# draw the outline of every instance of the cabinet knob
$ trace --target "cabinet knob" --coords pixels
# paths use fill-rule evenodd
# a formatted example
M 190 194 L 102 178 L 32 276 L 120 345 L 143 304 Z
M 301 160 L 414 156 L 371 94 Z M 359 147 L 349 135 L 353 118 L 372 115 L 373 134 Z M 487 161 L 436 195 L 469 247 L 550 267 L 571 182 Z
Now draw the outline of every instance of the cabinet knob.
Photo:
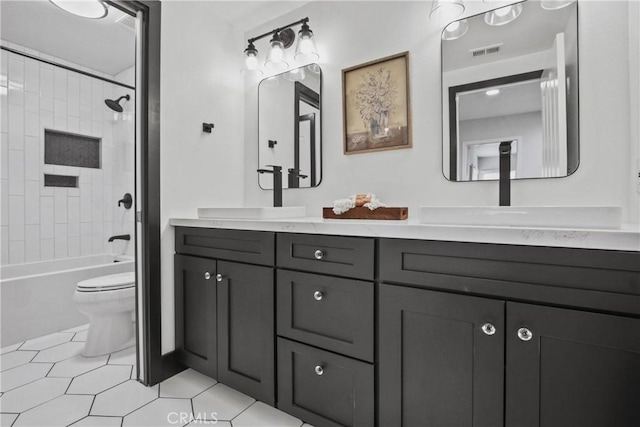
M 204 276 L 205 280 L 209 280 L 211 277 L 210 271 L 209 273 L 208 271 L 204 273 Z
M 324 371 L 322 366 L 318 365 L 315 368 L 315 373 L 319 376 L 323 375 Z
M 533 334 L 529 329 L 525 328 L 520 328 L 517 333 L 519 338 L 523 341 L 528 341 L 532 339 L 533 335 Z
M 223 279 L 223 275 L 221 274 L 217 274 L 216 276 L 216 280 L 217 282 L 221 282 Z
M 320 291 L 315 291 L 313 295 L 315 300 L 319 301 L 322 300 L 323 296 L 323 293 Z
M 314 256 L 317 260 L 321 260 L 324 256 L 324 254 L 322 250 L 316 250 L 314 254 Z
M 487 335 L 494 335 L 496 331 L 496 328 L 490 323 L 486 323 L 482 325 L 482 331 Z

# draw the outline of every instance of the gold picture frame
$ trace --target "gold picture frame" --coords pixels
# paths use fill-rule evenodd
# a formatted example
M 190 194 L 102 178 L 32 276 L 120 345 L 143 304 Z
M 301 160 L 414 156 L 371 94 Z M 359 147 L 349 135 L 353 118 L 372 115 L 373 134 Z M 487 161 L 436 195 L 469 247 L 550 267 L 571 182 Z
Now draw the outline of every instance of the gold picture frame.
M 408 148 L 412 147 L 411 115 L 410 106 L 409 51 L 397 54 L 372 61 L 342 70 L 344 155 Z

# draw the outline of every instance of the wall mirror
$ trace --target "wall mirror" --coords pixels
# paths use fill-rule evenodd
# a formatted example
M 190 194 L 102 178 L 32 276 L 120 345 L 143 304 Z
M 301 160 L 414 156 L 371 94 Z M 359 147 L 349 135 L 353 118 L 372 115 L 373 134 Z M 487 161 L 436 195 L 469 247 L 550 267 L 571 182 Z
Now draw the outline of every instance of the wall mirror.
M 258 88 L 259 168 L 264 168 L 268 165 L 282 166 L 283 176 L 283 188 L 306 188 L 318 186 L 322 177 L 321 101 L 321 68 L 316 64 L 311 64 L 265 79 L 261 81 Z M 259 174 L 259 184 L 262 189 L 273 189 L 273 179 L 271 175 Z
M 443 175 L 451 181 L 495 180 L 499 178 L 499 144 L 511 140 L 511 175 L 512 179 L 561 177 L 570 175 L 577 169 L 579 161 L 578 48 L 578 1 L 526 1 L 509 5 L 450 23 L 442 32 Z

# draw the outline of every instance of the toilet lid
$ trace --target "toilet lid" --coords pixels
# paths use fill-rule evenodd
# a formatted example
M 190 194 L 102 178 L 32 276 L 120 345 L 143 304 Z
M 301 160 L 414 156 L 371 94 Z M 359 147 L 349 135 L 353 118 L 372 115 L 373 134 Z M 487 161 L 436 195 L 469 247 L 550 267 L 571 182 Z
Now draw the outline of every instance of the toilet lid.
M 117 290 L 131 288 L 135 286 L 135 272 L 128 272 L 126 273 L 122 273 L 102 276 L 78 282 L 77 287 L 77 291 L 82 292 L 95 292 Z

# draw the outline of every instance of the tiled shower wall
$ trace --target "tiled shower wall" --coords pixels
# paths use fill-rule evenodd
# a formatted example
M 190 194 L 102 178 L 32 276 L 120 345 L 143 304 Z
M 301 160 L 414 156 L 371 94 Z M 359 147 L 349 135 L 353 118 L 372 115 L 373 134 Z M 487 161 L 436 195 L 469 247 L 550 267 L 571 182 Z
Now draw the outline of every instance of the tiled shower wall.
M 112 243 L 106 242 L 111 235 L 133 233 L 133 212 L 116 205 L 125 192 L 134 192 L 134 154 L 133 91 L 96 79 L 5 51 L 1 51 L 1 129 L 2 164 L 1 215 L 2 265 L 49 260 L 107 253 L 133 253 L 133 242 L 116 241 Z M 48 165 L 44 165 L 44 129 L 51 129 L 101 138 L 101 169 Z M 44 187 L 44 173 L 79 176 L 79 188 L 62 188 Z M 116 98 L 127 93 L 133 97 L 125 106 L 125 114 L 116 114 L 105 105 L 104 100 Z M 31 54 L 72 66 L 66 62 L 27 50 Z M 5 44 L 14 49 L 23 50 L 18 46 Z

